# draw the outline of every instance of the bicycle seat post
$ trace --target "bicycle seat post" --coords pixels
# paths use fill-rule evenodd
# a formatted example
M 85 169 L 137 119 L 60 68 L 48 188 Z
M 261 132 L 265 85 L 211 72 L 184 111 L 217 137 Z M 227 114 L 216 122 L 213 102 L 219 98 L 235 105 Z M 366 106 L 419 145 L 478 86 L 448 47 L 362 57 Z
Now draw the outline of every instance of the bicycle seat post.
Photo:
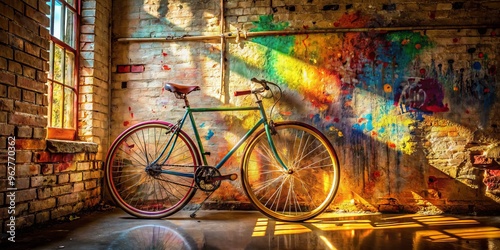
M 190 107 L 189 101 L 188 100 L 187 95 L 183 95 L 182 99 L 183 99 L 185 104 L 184 108 Z

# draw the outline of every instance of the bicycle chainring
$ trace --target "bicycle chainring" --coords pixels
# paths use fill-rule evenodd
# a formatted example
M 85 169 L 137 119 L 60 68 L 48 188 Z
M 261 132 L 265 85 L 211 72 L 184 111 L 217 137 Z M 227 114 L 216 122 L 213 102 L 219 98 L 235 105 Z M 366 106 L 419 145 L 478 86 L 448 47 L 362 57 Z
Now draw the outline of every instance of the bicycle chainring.
M 220 177 L 221 175 L 218 169 L 215 168 L 210 166 L 199 166 L 195 172 L 195 182 L 199 189 L 209 192 L 214 191 L 219 188 L 221 183 L 221 179 L 219 178 L 213 178 L 216 177 Z

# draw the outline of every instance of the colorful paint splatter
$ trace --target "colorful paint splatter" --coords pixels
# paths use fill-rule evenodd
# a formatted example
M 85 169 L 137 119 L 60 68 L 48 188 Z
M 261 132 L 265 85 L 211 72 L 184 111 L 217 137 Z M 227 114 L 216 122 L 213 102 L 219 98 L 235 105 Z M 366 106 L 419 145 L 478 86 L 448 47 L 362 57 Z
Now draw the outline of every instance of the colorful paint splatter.
M 412 132 L 409 125 L 422 120 L 427 115 L 449 111 L 451 103 L 446 103 L 446 96 L 453 95 L 452 99 L 467 95 L 470 100 L 481 102 L 485 109 L 491 107 L 493 98 L 493 81 L 484 74 L 474 74 L 473 79 L 467 79 L 462 68 L 458 74 L 453 70 L 453 62 L 449 63 L 448 72 L 442 72 L 442 65 L 436 66 L 433 60 L 430 65 L 422 65 L 419 60 L 423 52 L 432 49 L 434 44 L 428 37 L 420 32 L 404 31 L 400 32 L 362 32 L 303 35 L 266 36 L 254 38 L 241 49 L 233 52 L 230 61 L 232 70 L 246 77 L 260 75 L 283 85 L 299 94 L 319 112 L 310 116 L 311 121 L 327 130 L 344 125 L 347 120 L 351 121 L 350 129 L 361 132 L 387 144 L 405 153 L 413 153 Z M 374 20 L 363 17 L 359 12 L 345 15 L 335 23 L 337 27 L 368 27 Z M 260 17 L 252 31 L 285 30 L 289 25 L 285 22 L 274 22 L 272 15 Z M 471 70 L 477 72 L 485 72 L 482 62 L 471 62 Z M 497 70 L 493 68 L 488 71 Z

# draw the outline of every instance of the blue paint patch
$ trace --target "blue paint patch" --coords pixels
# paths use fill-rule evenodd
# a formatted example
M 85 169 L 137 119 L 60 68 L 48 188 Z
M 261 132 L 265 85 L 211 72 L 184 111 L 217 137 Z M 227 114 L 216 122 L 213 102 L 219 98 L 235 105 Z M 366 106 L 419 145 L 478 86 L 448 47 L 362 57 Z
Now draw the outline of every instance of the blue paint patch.
M 205 127 L 205 123 L 204 122 L 200 124 L 199 127 L 201 128 Z
M 480 62 L 474 62 L 472 66 L 473 66 L 473 69 L 477 70 L 481 70 L 482 67 Z
M 207 135 L 205 137 L 206 140 L 209 140 L 214 136 L 214 132 L 211 130 L 209 130 Z
M 321 122 L 321 118 L 319 114 L 317 114 L 313 116 L 312 121 L 312 122 L 316 124 L 316 123 L 320 123 Z

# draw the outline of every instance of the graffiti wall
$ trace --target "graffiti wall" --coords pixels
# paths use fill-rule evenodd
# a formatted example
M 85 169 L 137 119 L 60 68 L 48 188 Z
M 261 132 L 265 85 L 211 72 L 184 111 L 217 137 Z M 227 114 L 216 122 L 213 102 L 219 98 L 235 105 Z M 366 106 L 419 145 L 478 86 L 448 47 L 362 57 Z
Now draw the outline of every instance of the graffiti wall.
M 115 72 L 113 78 L 113 136 L 132 124 L 142 120 L 180 117 L 183 104 L 161 89 L 164 82 L 175 82 L 202 86 L 202 92 L 193 94 L 192 106 L 247 105 L 251 100 L 229 95 L 232 91 L 243 89 L 252 77 L 262 78 L 278 83 L 284 90 L 284 96 L 271 115 L 274 120 L 301 120 L 313 125 L 325 133 L 334 145 L 339 156 L 342 170 L 341 188 L 334 204 L 340 210 L 442 212 L 487 210 L 497 206 L 498 171 L 484 165 L 474 164 L 474 157 L 500 141 L 498 133 L 498 70 L 500 54 L 498 28 L 456 29 L 380 29 L 353 31 L 347 29 L 379 26 L 384 16 L 362 11 L 346 11 L 328 23 L 343 30 L 312 34 L 310 25 L 298 26 L 278 14 L 261 14 L 245 24 L 246 32 L 263 32 L 259 36 L 227 40 L 223 46 L 216 41 L 194 42 L 169 42 L 115 43 L 113 65 L 131 64 L 145 64 L 145 70 L 139 74 L 128 72 Z M 201 116 L 198 125 L 207 148 L 215 153 L 211 160 L 216 161 L 222 157 L 225 150 L 232 147 L 254 119 L 256 114 L 229 113 Z M 169 30 L 182 30 L 180 20 L 154 17 L 161 15 L 153 11 L 150 18 L 165 25 L 149 21 L 147 26 L 127 30 L 129 36 L 136 37 L 146 34 L 168 35 Z M 218 5 L 200 1 L 197 5 L 182 4 L 182 12 L 188 7 L 201 7 L 192 14 L 204 17 L 199 25 L 212 32 Z M 223 191 L 214 194 L 215 199 L 223 202 L 246 201 L 238 182 L 223 184 Z M 239 162 L 237 154 L 226 171 L 237 171 Z M 115 34 L 124 35 L 123 28 L 115 28 Z M 221 71 L 223 66 L 227 72 L 221 84 Z M 155 10 L 168 10 L 152 4 Z M 265 31 L 276 31 L 271 36 Z M 167 4 L 172 12 L 175 6 Z

